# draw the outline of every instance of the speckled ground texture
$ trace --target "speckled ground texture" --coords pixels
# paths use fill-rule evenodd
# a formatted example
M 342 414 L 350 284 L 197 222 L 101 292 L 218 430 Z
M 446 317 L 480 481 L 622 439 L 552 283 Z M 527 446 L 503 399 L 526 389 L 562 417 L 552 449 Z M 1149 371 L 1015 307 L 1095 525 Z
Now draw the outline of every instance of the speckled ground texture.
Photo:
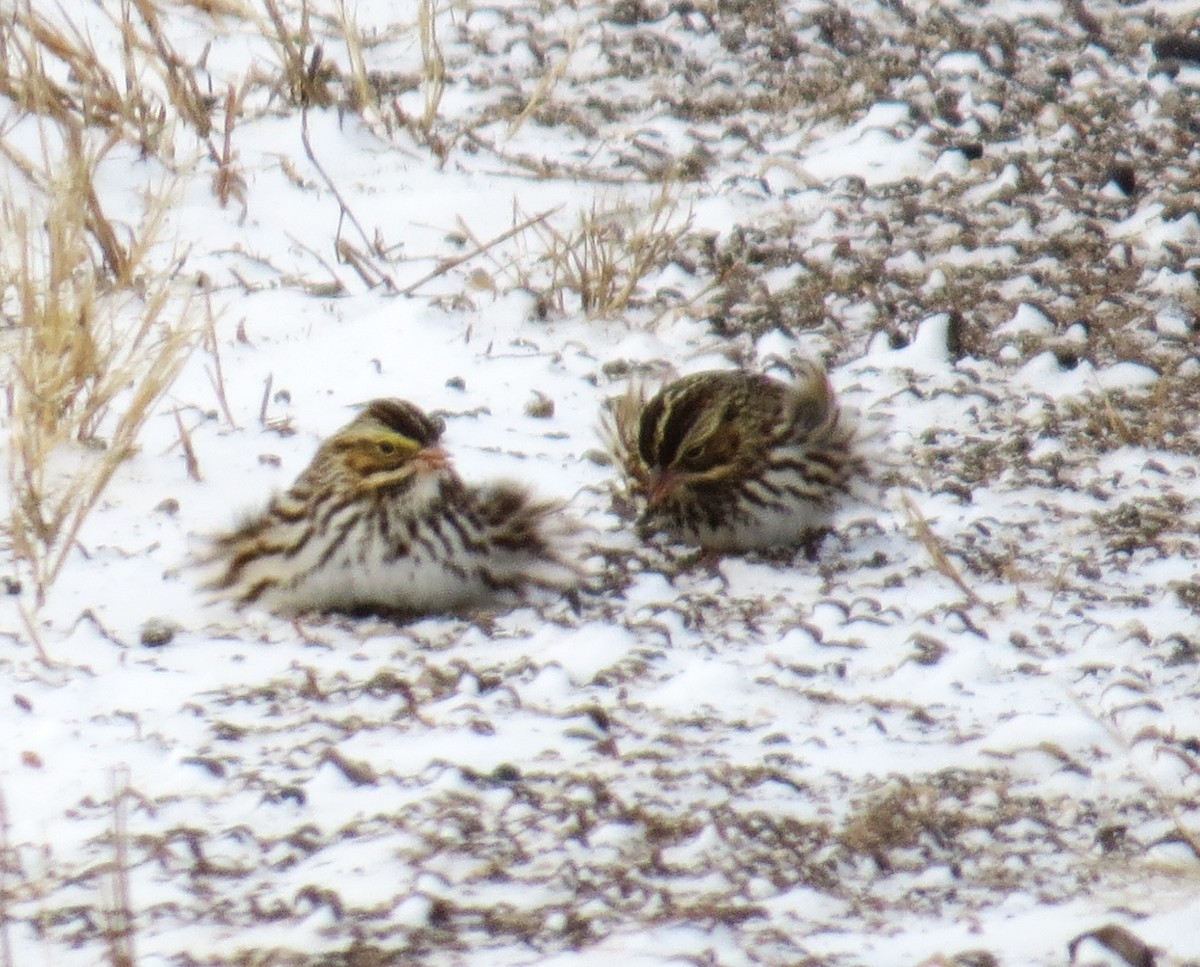
M 12 964 L 109 964 L 123 879 L 139 965 L 855 966 L 1067 964 L 1073 940 L 1077 963 L 1123 963 L 1091 933 L 1113 924 L 1150 948 L 1160 967 L 1200 963 L 1199 365 L 1195 357 L 1200 304 L 1200 39 L 1189 4 L 581 0 L 575 4 L 464 0 L 435 9 L 447 85 L 427 124 L 416 5 L 362 0 L 353 14 L 376 104 L 357 109 L 339 6 L 277 6 L 285 25 L 322 47 L 307 111 L 289 96 L 266 8 L 162 5 L 162 28 L 213 103 L 219 146 L 225 90 L 253 76 L 231 138 L 241 187 L 224 209 L 213 194 L 214 160 L 191 127 L 178 123 L 170 166 L 118 145 L 103 166 L 102 203 L 135 212 L 143 187 L 170 179 L 178 193 L 161 259 L 212 306 L 214 338 L 198 347 L 100 502 L 41 608 L 24 589 L 0 601 L 0 787 L 5 809 L 0 915 Z M 421 621 L 282 619 L 206 601 L 185 563 L 198 540 L 289 484 L 324 437 L 373 396 L 400 396 L 446 414 L 446 442 L 465 477 L 516 477 L 571 503 L 590 577 L 579 597 Z M 685 549 L 638 539 L 596 432 L 601 406 L 633 380 L 732 365 L 780 373 L 805 356 L 824 360 L 845 403 L 859 411 L 872 475 L 838 507 L 831 532 L 811 554 L 692 563 Z M 597 294 L 559 257 L 590 225 L 610 252 L 615 285 Z M 77 21 L 119 63 L 116 4 L 105 0 Z M 10 109 L 5 136 L 31 143 L 37 129 Z M 176 413 L 193 445 L 201 480 L 188 478 Z M 6 547 L 0 571 L 23 579 Z

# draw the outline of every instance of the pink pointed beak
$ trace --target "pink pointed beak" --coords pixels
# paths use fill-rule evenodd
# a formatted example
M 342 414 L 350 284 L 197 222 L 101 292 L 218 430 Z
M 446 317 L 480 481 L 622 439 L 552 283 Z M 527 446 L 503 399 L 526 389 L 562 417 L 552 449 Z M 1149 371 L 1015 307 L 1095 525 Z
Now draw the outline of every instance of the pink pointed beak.
M 679 481 L 678 475 L 668 469 L 651 473 L 647 495 L 648 507 L 655 508 L 667 499 L 677 486 Z
M 420 469 L 432 472 L 440 471 L 451 466 L 451 460 L 448 452 L 439 446 L 430 446 L 422 449 L 412 458 Z

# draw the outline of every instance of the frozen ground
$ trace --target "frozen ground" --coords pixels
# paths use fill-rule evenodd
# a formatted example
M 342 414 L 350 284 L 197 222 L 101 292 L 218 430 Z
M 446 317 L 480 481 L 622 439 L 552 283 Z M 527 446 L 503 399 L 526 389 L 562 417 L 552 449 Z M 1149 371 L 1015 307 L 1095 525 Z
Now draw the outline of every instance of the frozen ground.
M 0 786 L 5 808 L 1 964 L 115 963 L 122 909 L 131 910 L 139 965 L 768 965 L 1067 964 L 1072 939 L 1114 923 L 1157 950 L 1158 965 L 1200 964 L 1200 747 L 1197 313 L 1200 63 L 1189 62 L 1190 4 L 706 2 L 454 3 L 435 15 L 448 85 L 422 127 L 430 87 L 413 7 L 377 0 L 352 8 L 377 106 L 353 111 L 346 32 L 334 4 L 313 0 L 307 21 L 285 4 L 286 25 L 323 46 L 307 113 L 290 97 L 266 7 L 163 5 L 163 30 L 214 102 L 218 146 L 227 88 L 247 86 L 231 140 L 237 189 L 221 208 L 208 149 L 182 121 L 158 158 L 120 144 L 101 168 L 104 205 L 134 221 L 145 186 L 173 182 L 179 195 L 160 260 L 212 305 L 215 338 L 197 348 L 96 508 L 44 606 L 35 609 L 28 580 L 0 605 Z M 286 485 L 358 402 L 386 394 L 446 412 L 449 444 L 465 477 L 516 476 L 567 500 L 588 529 L 594 589 L 579 600 L 400 626 L 374 621 L 286 621 L 205 602 L 183 564 L 193 542 Z M 717 571 L 681 569 L 681 549 L 641 545 L 614 509 L 614 472 L 596 458 L 599 408 L 631 375 L 734 365 L 775 369 L 817 355 L 873 432 L 874 485 L 843 508 L 815 560 L 724 559 Z M 568 272 L 588 225 L 617 265 L 649 237 L 666 247 L 614 312 Z M 97 47 L 122 62 L 105 3 L 78 14 Z M 12 108 L 2 136 L 35 145 L 37 125 Z M 1092 938 L 1078 945 L 1075 962 L 1122 963 Z M 142 643 L 147 621 L 176 628 L 166 646 Z M 193 446 L 201 479 L 189 479 L 176 412 Z

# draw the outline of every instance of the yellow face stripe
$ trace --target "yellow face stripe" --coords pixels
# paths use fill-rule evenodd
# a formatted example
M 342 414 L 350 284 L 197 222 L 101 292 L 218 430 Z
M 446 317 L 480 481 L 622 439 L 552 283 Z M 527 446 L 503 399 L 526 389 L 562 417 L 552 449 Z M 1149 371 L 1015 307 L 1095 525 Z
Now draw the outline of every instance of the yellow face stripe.
M 337 442 L 337 447 L 347 468 L 357 474 L 364 476 L 397 469 L 412 459 L 422 448 L 421 444 L 401 434 L 386 429 L 368 428 L 344 435 Z

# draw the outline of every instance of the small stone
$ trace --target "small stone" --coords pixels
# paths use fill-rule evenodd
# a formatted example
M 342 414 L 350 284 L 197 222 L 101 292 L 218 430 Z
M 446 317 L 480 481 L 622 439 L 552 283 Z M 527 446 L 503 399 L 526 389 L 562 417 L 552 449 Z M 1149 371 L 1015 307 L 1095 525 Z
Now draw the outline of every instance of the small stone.
M 521 777 L 520 770 L 514 765 L 508 763 L 504 763 L 499 765 L 494 769 L 489 778 L 494 782 L 504 784 L 514 783 L 520 781 Z
M 4 576 L 0 578 L 0 590 L 6 595 L 14 596 L 20 594 L 22 590 L 22 585 L 19 580 L 8 576 Z
M 262 465 L 269 466 L 275 468 L 279 468 L 282 462 L 280 456 L 273 454 L 260 454 L 257 461 Z
M 140 640 L 143 645 L 151 648 L 162 647 L 170 643 L 180 629 L 177 624 L 167 619 L 151 618 L 143 624 L 140 634 Z
M 178 500 L 174 498 L 167 498 L 163 500 L 154 508 L 155 512 L 165 514 L 169 516 L 173 516 L 177 514 L 181 508 Z
M 1129 839 L 1127 826 L 1117 824 L 1103 826 L 1097 831 L 1096 840 L 1102 851 L 1107 854 L 1117 852 L 1127 845 Z
M 446 380 L 445 385 L 446 387 L 460 391 L 465 391 L 466 387 L 466 381 L 460 376 L 455 376 Z

